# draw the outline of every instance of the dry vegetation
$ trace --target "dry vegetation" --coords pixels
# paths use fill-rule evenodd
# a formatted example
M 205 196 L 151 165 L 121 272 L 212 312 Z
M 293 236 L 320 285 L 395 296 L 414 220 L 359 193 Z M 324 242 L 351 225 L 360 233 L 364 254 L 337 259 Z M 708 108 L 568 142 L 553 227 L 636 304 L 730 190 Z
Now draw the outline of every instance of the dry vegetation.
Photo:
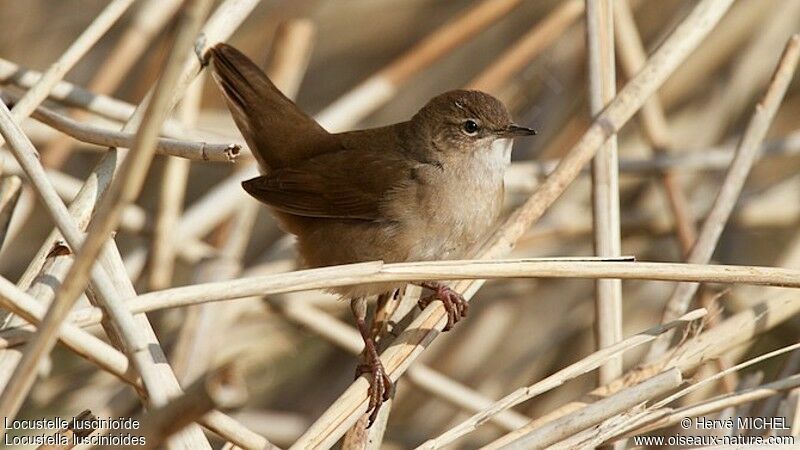
M 0 183 L 0 388 L 0 417 L 138 417 L 149 448 L 433 449 L 438 448 L 590 448 L 611 443 L 620 449 L 636 435 L 800 436 L 800 357 L 798 325 L 800 274 L 800 88 L 795 71 L 800 53 L 800 1 L 794 0 L 527 0 L 354 0 L 346 1 L 169 0 L 35 0 L 2 3 L 0 20 L 7 37 L 0 44 L 0 131 L 3 141 Z M 238 184 L 257 169 L 195 53 L 221 41 L 230 42 L 261 62 L 279 87 L 332 131 L 403 121 L 430 96 L 462 85 L 490 92 L 506 102 L 520 122 L 540 130 L 538 138 L 517 143 L 507 182 L 507 214 L 474 261 L 388 264 L 379 262 L 297 271 L 289 238 Z M 473 303 L 469 318 L 444 335 L 445 312 L 437 302 L 418 312 L 414 287 L 376 307 L 372 316 L 384 363 L 398 388 L 373 427 L 366 429 L 367 379 L 353 380 L 353 367 L 363 343 L 349 319 L 349 307 L 321 289 L 368 280 L 448 280 Z M 787 428 L 682 430 L 679 424 L 683 418 L 785 417 Z M 46 432 L 68 436 L 82 433 L 67 427 Z M 5 429 L 10 437 L 27 431 Z

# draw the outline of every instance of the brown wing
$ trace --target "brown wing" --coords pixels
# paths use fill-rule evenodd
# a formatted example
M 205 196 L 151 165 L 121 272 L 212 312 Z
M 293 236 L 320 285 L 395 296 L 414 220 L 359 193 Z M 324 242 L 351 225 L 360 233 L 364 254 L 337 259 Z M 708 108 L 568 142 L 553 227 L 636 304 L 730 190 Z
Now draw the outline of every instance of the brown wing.
M 248 180 L 242 183 L 245 190 L 258 200 L 280 211 L 300 216 L 323 218 L 373 220 L 387 219 L 382 213 L 383 201 L 390 190 L 401 187 L 410 180 L 413 169 L 410 160 L 391 154 L 374 155 L 370 152 L 344 150 L 309 159 L 298 165 L 273 171 L 267 175 Z
M 291 100 L 284 96 L 255 63 L 233 47 L 225 44 L 219 44 L 211 49 L 212 61 L 214 71 L 213 76 L 223 93 L 237 126 L 262 166 L 268 170 L 283 167 L 318 154 L 337 149 L 338 141 L 315 121 L 296 106 Z

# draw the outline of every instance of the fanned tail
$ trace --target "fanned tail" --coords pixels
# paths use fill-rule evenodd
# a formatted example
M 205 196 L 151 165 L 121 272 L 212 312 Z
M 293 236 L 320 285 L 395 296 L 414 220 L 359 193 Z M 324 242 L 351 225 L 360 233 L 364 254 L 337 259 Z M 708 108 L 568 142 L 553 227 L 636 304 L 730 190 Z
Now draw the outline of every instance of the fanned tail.
M 335 146 L 335 139 L 312 118 L 306 114 L 281 92 L 253 61 L 232 46 L 220 43 L 210 50 L 213 69 L 213 78 L 221 89 L 234 119 L 245 140 L 264 170 L 268 171 L 287 166 L 293 163 L 326 151 Z

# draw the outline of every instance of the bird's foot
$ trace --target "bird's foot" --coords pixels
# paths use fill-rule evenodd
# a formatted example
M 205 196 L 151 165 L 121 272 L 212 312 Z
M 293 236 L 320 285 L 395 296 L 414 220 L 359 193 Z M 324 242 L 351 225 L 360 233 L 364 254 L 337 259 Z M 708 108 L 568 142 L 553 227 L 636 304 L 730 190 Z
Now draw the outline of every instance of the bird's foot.
M 448 331 L 462 318 L 467 316 L 469 305 L 465 298 L 459 293 L 444 284 L 436 282 L 425 282 L 420 284 L 424 288 L 434 291 L 434 293 L 419 300 L 418 304 L 422 310 L 429 305 L 432 301 L 437 300 L 442 301 L 448 316 L 448 321 L 443 331 Z
M 391 398 L 393 387 L 393 382 L 387 374 L 379 357 L 371 357 L 368 362 L 357 366 L 356 373 L 356 378 L 366 374 L 372 374 L 369 378 L 370 386 L 368 394 L 369 398 L 369 402 L 367 412 L 370 412 L 367 428 L 371 427 L 374 422 L 383 403 Z

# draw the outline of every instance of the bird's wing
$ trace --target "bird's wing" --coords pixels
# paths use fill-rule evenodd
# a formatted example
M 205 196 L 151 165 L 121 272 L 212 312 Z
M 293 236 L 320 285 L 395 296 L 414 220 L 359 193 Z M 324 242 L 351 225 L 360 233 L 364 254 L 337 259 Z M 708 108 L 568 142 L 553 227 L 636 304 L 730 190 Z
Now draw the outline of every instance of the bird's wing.
M 337 139 L 321 127 L 316 121 L 301 110 L 289 99 L 283 95 L 261 69 L 246 56 L 233 47 L 225 44 L 218 44 L 210 50 L 214 79 L 221 89 L 237 126 L 254 154 L 265 169 L 270 170 L 287 166 L 320 153 L 337 149 Z
M 256 199 L 280 211 L 299 216 L 325 218 L 370 220 L 386 219 L 381 208 L 387 194 L 393 189 L 400 188 L 411 180 L 415 169 L 409 159 L 389 154 L 377 155 L 373 153 L 353 150 L 345 150 L 313 158 L 295 166 L 278 170 L 242 183 L 245 190 Z

